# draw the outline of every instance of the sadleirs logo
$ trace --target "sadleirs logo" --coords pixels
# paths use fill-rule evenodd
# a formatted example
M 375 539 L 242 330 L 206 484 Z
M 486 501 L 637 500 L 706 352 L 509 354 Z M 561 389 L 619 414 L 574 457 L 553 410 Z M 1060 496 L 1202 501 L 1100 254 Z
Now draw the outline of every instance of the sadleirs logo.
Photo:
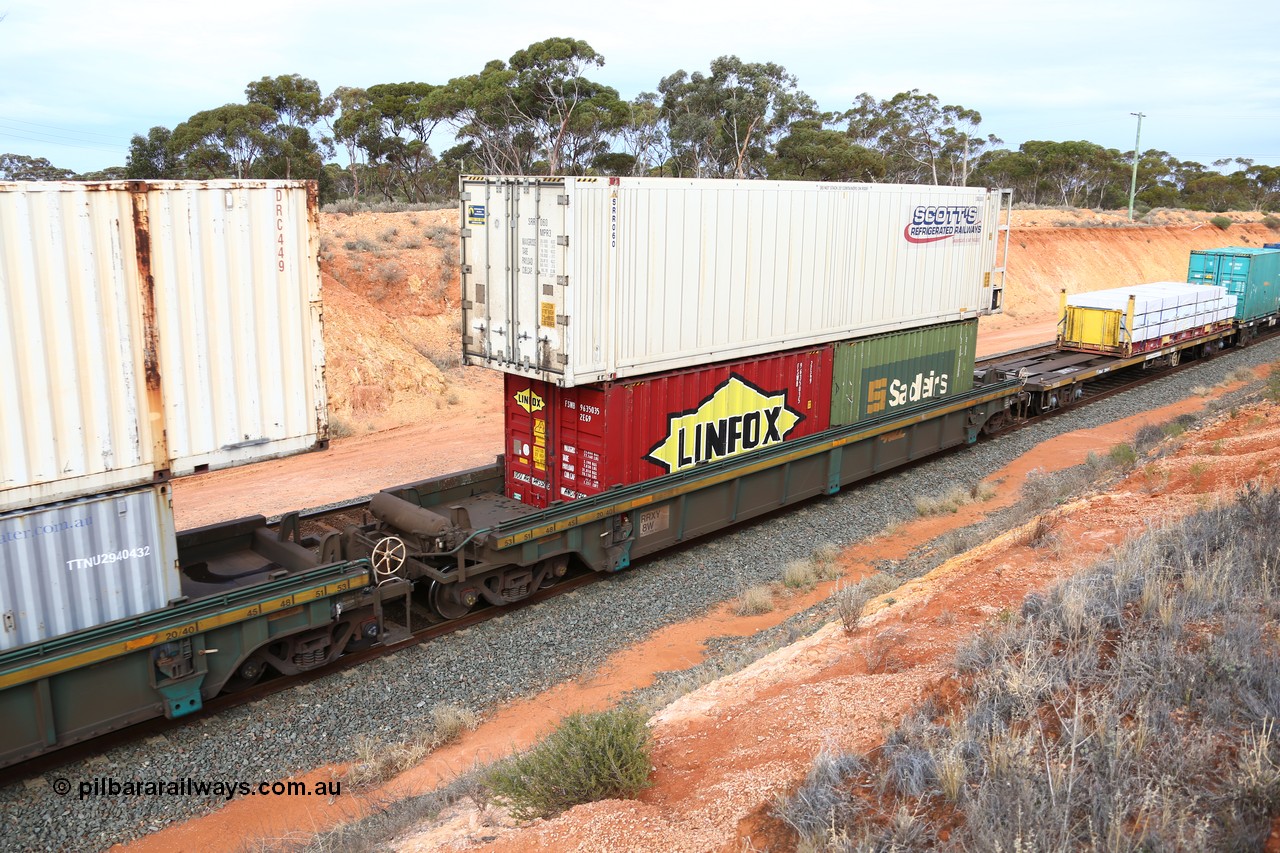
M 904 229 L 904 237 L 909 242 L 918 244 L 929 243 L 965 236 L 979 236 L 982 229 L 980 213 L 978 206 L 970 205 L 919 205 L 914 208 L 911 221 Z
M 779 443 L 804 419 L 804 415 L 788 406 L 786 392 L 768 393 L 735 373 L 707 397 L 694 410 L 668 415 L 668 435 L 652 448 L 645 458 L 671 473 Z
M 545 400 L 529 388 L 514 394 L 514 400 L 519 406 L 528 412 L 532 413 L 541 410 L 545 408 Z

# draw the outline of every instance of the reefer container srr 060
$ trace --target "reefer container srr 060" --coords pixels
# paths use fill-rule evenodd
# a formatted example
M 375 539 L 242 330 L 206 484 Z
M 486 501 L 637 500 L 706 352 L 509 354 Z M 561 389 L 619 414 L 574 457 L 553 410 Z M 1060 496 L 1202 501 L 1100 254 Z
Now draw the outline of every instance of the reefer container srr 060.
M 814 434 L 828 428 L 832 379 L 832 351 L 829 344 L 815 349 L 759 357 L 640 379 L 569 388 L 509 374 L 505 377 L 506 471 L 508 496 L 541 508 L 552 502 L 595 495 L 612 487 L 636 483 Z
M 0 439 L 0 511 L 149 483 L 161 476 L 229 466 L 310 449 L 327 438 L 318 251 L 318 208 L 315 184 L 299 181 L 215 181 L 211 182 L 0 183 L 0 385 L 9 391 Z
M 798 182 L 576 177 L 532 178 L 463 176 L 460 181 L 462 215 L 463 349 L 466 362 L 569 387 L 662 372 L 932 324 L 972 318 L 1000 310 L 1007 226 L 1001 224 L 1002 192 L 977 188 Z

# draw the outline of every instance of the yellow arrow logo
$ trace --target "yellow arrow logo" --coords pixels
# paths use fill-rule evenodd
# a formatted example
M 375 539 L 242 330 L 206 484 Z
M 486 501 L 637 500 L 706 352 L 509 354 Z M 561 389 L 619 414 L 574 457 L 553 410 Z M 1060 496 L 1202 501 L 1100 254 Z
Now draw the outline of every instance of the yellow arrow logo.
M 545 408 L 545 403 L 544 399 L 535 393 L 530 388 L 519 392 L 514 395 L 514 399 L 518 405 L 530 413 L 539 411 Z
M 720 459 L 727 458 L 782 442 L 804 416 L 788 406 L 785 391 L 769 394 L 738 375 L 734 374 L 694 410 L 669 415 L 668 435 L 650 450 L 646 458 L 671 473 Z

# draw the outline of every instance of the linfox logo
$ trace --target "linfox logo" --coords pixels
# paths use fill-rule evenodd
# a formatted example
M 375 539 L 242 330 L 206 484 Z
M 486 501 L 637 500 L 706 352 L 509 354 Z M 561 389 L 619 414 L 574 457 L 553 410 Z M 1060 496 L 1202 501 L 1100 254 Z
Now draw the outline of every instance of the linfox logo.
M 785 391 L 771 394 L 734 374 L 693 410 L 668 415 L 668 435 L 650 450 L 646 458 L 671 473 L 779 443 L 803 420 L 804 415 L 788 406 Z
M 519 392 L 514 395 L 514 399 L 519 406 L 528 412 L 532 413 L 541 410 L 545 408 L 545 400 L 534 392 L 530 388 Z
M 911 221 L 904 229 L 904 237 L 909 242 L 919 244 L 936 242 L 960 236 L 981 234 L 980 212 L 978 206 L 952 205 L 919 205 L 914 208 Z
M 867 414 L 873 414 L 906 404 L 946 395 L 949 387 L 949 376 L 945 373 L 939 373 L 930 369 L 927 375 L 921 372 L 908 381 L 897 379 L 880 378 L 868 383 L 867 390 Z

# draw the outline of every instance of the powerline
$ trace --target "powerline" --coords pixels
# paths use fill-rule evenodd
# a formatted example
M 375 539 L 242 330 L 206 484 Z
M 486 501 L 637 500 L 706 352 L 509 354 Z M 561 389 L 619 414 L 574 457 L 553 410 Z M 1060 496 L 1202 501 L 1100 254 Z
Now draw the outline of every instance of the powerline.
M 88 140 L 82 140 L 71 137 L 60 137 L 55 135 L 34 133 L 17 128 L 7 127 L 4 123 L 0 123 L 0 138 L 6 137 L 30 142 L 96 151 L 121 151 L 128 147 L 124 142 L 113 145 L 101 144 Z
M 73 134 L 89 136 L 97 136 L 107 139 L 119 139 L 118 134 L 109 134 L 90 131 L 86 131 L 60 126 L 49 125 L 31 122 L 9 117 L 1 120 L 0 121 L 9 122 L 34 127 L 67 132 Z

